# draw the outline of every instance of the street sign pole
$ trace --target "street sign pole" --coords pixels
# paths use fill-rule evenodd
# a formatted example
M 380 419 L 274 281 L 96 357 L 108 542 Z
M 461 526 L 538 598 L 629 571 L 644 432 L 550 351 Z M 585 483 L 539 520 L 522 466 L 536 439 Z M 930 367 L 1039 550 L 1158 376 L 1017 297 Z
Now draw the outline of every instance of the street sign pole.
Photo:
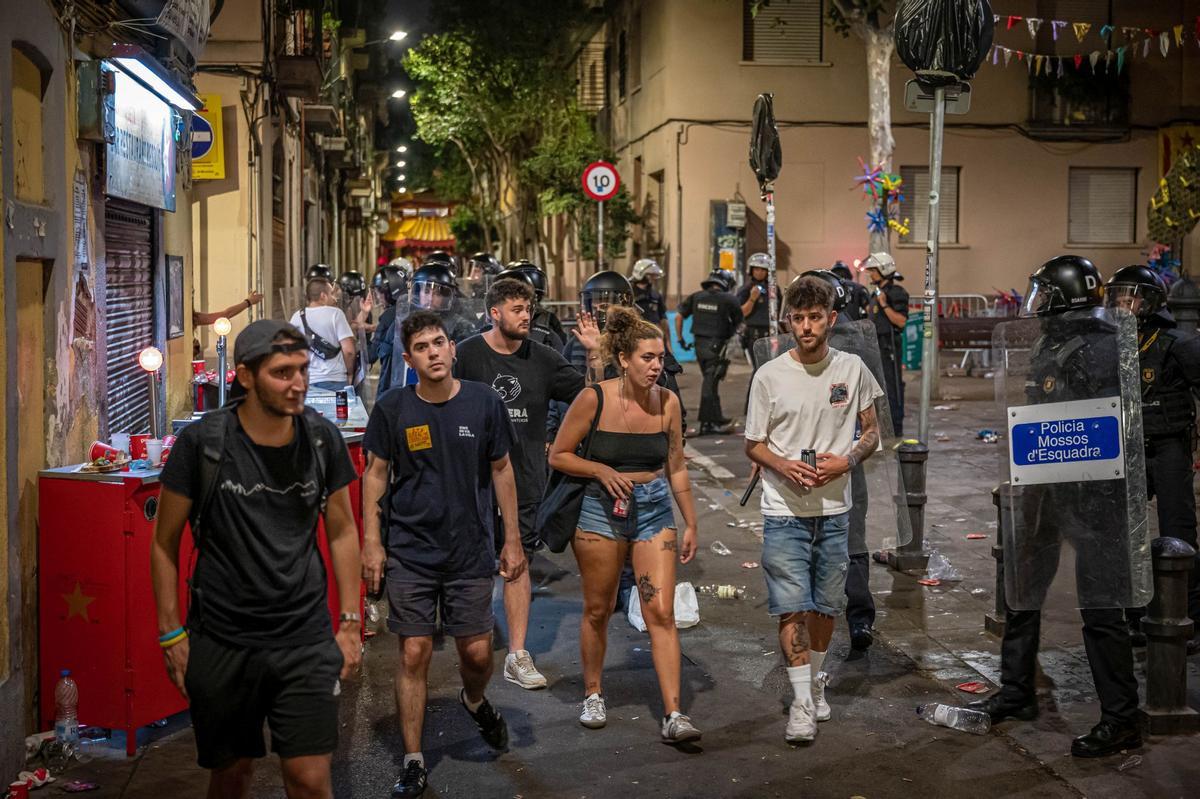
M 778 290 L 776 270 L 776 245 L 775 224 L 776 218 L 773 188 L 769 186 L 764 196 L 766 205 L 767 238 L 769 262 L 767 294 L 769 329 L 772 336 L 779 332 L 778 321 L 778 309 L 777 298 Z
M 597 269 L 602 271 L 604 263 L 604 201 L 598 201 L 598 208 L 597 239 Z
M 582 185 L 585 195 L 596 202 L 598 207 L 597 213 L 596 264 L 597 270 L 604 270 L 604 203 L 617 195 L 620 185 L 620 177 L 614 165 L 601 161 L 587 165 L 582 176 Z
M 931 121 L 930 158 L 930 181 L 924 298 L 923 309 L 923 344 L 921 389 L 918 436 L 921 441 L 928 441 L 930 400 L 935 391 L 939 368 L 938 279 L 938 265 L 940 238 L 940 190 L 944 128 L 946 108 L 946 88 L 939 86 L 935 90 Z

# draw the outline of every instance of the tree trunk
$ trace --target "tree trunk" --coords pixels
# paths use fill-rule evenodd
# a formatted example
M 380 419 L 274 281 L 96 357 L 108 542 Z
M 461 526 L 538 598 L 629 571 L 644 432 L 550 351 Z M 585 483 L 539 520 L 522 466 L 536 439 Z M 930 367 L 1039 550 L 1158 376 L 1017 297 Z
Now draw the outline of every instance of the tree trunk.
M 892 27 L 881 30 L 866 24 L 861 24 L 855 28 L 865 42 L 868 77 L 868 112 L 869 168 L 880 167 L 886 172 L 893 172 L 893 155 L 895 144 L 891 128 L 890 89 L 890 66 L 895 44 Z M 880 233 L 872 232 L 869 237 L 870 252 L 890 251 L 890 229 Z M 878 207 L 881 211 L 886 199 L 882 199 Z

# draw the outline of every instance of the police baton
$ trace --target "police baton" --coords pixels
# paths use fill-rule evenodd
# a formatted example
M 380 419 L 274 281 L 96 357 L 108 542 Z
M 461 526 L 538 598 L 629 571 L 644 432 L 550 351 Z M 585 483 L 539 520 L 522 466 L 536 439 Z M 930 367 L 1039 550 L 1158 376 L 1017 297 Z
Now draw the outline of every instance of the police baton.
M 761 467 L 755 465 L 750 482 L 740 499 L 739 505 L 744 507 L 748 502 L 759 482 L 761 477 Z

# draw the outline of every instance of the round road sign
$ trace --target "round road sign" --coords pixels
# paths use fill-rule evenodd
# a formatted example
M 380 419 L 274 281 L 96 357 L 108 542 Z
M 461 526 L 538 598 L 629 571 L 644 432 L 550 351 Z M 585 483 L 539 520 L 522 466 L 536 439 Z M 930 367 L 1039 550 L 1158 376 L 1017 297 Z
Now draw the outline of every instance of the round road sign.
M 207 155 L 214 145 L 213 127 L 198 113 L 193 113 L 192 118 L 192 146 L 191 151 L 192 159 L 197 160 Z
M 588 165 L 583 172 L 582 183 L 585 192 L 591 199 L 602 202 L 611 199 L 617 194 L 620 184 L 619 174 L 613 165 L 602 161 L 597 161 Z

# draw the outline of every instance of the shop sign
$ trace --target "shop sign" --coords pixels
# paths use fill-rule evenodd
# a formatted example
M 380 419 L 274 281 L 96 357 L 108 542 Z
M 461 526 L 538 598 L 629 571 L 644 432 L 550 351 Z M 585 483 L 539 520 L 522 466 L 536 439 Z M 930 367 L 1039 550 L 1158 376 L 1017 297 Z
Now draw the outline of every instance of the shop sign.
M 114 135 L 106 147 L 106 176 L 105 191 L 108 195 L 173 212 L 175 208 L 175 176 L 176 150 L 174 112 L 168 104 L 120 70 L 112 70 L 114 82 L 113 109 Z

